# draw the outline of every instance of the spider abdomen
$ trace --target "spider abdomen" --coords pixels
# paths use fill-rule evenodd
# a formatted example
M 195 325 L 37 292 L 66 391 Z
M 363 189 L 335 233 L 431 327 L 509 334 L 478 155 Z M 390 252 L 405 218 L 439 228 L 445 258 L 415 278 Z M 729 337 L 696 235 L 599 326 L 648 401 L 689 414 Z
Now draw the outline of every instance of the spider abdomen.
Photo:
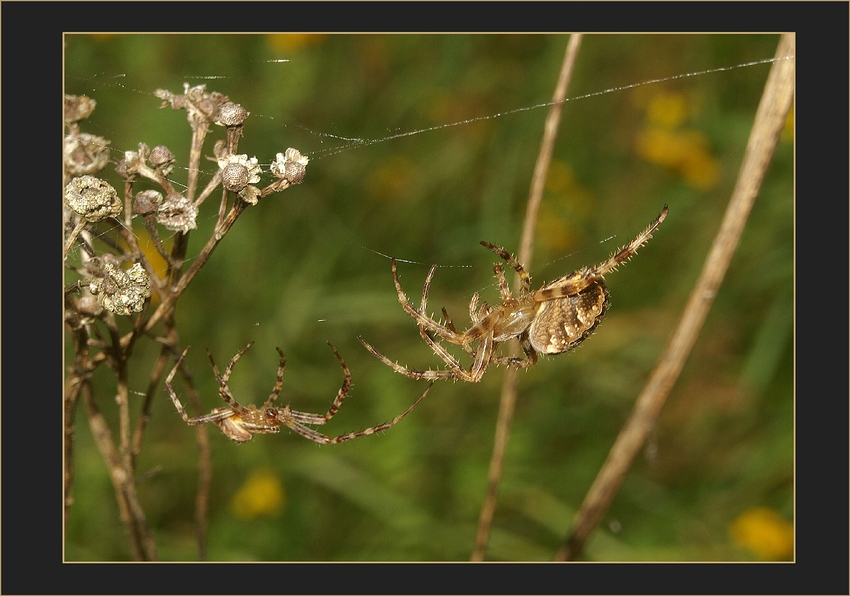
M 609 294 L 603 280 L 600 278 L 595 280 L 586 288 L 578 293 L 561 298 L 540 302 L 537 310 L 537 314 L 529 330 L 529 340 L 536 351 L 543 354 L 558 354 L 571 350 L 591 335 L 605 314 L 609 306 Z

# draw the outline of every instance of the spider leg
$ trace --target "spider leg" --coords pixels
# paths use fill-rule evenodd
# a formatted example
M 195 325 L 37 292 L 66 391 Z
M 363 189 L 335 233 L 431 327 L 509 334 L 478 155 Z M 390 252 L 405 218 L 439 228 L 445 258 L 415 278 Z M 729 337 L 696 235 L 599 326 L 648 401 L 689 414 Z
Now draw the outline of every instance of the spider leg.
M 538 354 L 531 344 L 527 331 L 520 336 L 519 340 L 525 356 L 523 357 L 493 356 L 490 363 L 503 366 L 509 366 L 515 368 L 527 368 L 534 365 L 538 360 Z
M 190 419 L 173 389 L 172 384 L 174 377 L 189 349 L 188 345 L 179 358 L 173 369 L 170 372 L 165 381 L 165 386 L 170 396 L 172 401 L 181 417 L 188 425 L 190 420 Z
M 282 382 L 286 359 L 284 354 L 278 346 L 276 349 L 280 357 L 276 381 L 275 385 L 272 392 L 261 409 L 266 409 L 271 407 L 279 396 L 282 389 Z
M 463 370 L 463 367 L 439 344 L 439 340 L 428 332 L 424 325 L 419 325 L 420 335 L 427 344 L 432 347 L 436 354 L 445 361 L 452 368 L 456 370 Z M 427 300 L 430 287 L 433 276 L 436 269 L 436 264 L 430 270 L 423 288 L 423 293 L 419 311 L 424 314 L 427 309 Z M 456 334 L 461 335 L 457 330 L 452 321 L 445 307 L 442 307 L 442 313 L 445 321 L 444 326 Z M 474 309 L 478 299 L 477 292 L 470 303 L 470 312 L 473 323 L 477 322 L 474 313 Z M 462 344 L 462 346 L 467 353 L 474 358 L 476 352 L 467 344 Z
M 436 265 L 433 265 L 429 271 L 424 284 L 423 289 L 422 297 L 420 305 L 419 312 L 424 314 L 427 310 L 427 300 L 432 280 L 436 269 Z M 445 308 L 441 309 L 446 320 L 445 326 L 453 332 L 456 333 L 458 332 L 449 318 Z M 420 324 L 419 327 L 420 334 L 424 341 L 431 343 L 430 342 L 432 338 L 425 327 Z
M 668 213 L 668 206 L 665 204 L 661 212 L 655 220 L 629 243 L 616 251 L 604 262 L 598 265 L 594 269 L 597 276 L 601 276 L 608 272 L 613 270 L 619 265 L 630 259 L 636 253 L 638 249 L 645 245 L 666 217 Z
M 393 277 L 399 301 L 406 313 L 414 319 L 419 325 L 424 327 L 450 342 L 461 346 L 465 342 L 464 334 L 460 333 L 454 332 L 449 328 L 438 323 L 421 312 L 411 305 L 400 283 L 395 259 L 392 259 L 392 266 Z
M 660 214 L 649 226 L 636 236 L 633 240 L 616 251 L 605 261 L 592 268 L 585 267 L 548 285 L 533 293 L 536 303 L 570 296 L 580 293 L 595 283 L 607 273 L 615 269 L 635 255 L 638 249 L 645 245 L 666 217 L 668 213 L 668 208 L 665 204 Z
M 487 363 L 486 358 L 488 354 L 492 355 L 492 336 L 487 336 L 490 341 L 489 345 L 482 337 L 482 344 L 490 348 L 480 349 L 472 354 L 477 354 L 476 360 L 468 371 L 439 343 L 429 337 L 426 341 L 439 357 L 450 367 L 446 370 L 438 370 L 430 369 L 422 370 L 407 368 L 391 360 L 379 352 L 364 339 L 360 335 L 358 338 L 361 342 L 373 355 L 395 371 L 410 378 L 418 380 L 423 379 L 432 381 L 442 379 L 461 380 L 471 382 L 476 382 L 480 380 Z
M 530 292 L 530 277 L 523 267 L 509 252 L 502 248 L 485 241 L 479 243 L 484 246 L 499 256 L 504 260 L 519 274 L 521 283 L 521 288 L 524 293 Z M 500 280 L 500 290 L 501 284 L 504 280 L 504 276 L 502 273 Z M 506 294 L 503 293 L 503 300 Z M 498 273 L 496 277 L 500 277 Z
M 456 380 L 459 378 L 457 370 L 436 370 L 430 369 L 424 370 L 410 369 L 402 366 L 396 362 L 394 362 L 379 352 L 360 335 L 358 338 L 365 348 L 370 351 L 373 355 L 395 371 L 410 378 L 418 380 L 423 379 L 432 381 L 443 379 L 451 379 Z M 466 372 L 463 368 L 458 365 L 458 370 Z
M 172 384 L 174 377 L 189 349 L 188 346 L 183 352 L 174 367 L 165 380 L 165 386 L 176 409 L 185 423 L 193 426 L 208 422 L 213 422 L 234 416 L 234 412 L 229 409 L 221 409 L 215 410 L 206 415 L 199 416 L 195 418 L 189 417 L 174 390 Z
M 323 415 L 309 413 L 293 410 L 289 410 L 289 414 L 296 423 L 315 425 L 322 425 L 332 419 L 339 409 L 347 395 L 351 385 L 351 373 L 345 362 L 333 344 L 327 342 L 328 346 L 331 348 L 344 372 L 344 379 L 335 399 L 327 412 Z M 285 415 L 284 420 L 287 420 Z
M 503 268 L 500 263 L 496 263 L 493 268 L 493 270 L 498 282 L 500 293 L 503 303 L 507 303 L 515 299 L 514 298 L 508 286 L 505 276 Z
M 390 421 L 385 423 L 362 430 L 349 433 L 333 438 L 313 430 L 290 418 L 285 418 L 283 422 L 288 427 L 300 435 L 317 443 L 328 445 L 341 443 L 352 439 L 377 433 L 388 429 L 392 427 L 400 421 L 408 414 L 423 400 L 430 390 L 433 385 L 433 380 L 416 401 L 403 412 Z
M 236 363 L 239 359 L 254 343 L 252 340 L 246 347 L 241 350 L 231 359 L 226 368 L 222 377 L 210 351 L 207 349 L 207 354 L 210 360 L 214 373 L 215 378 L 219 384 L 219 395 L 230 407 L 234 409 L 236 414 L 244 414 L 245 408 L 236 401 L 229 389 L 227 384 L 233 369 Z

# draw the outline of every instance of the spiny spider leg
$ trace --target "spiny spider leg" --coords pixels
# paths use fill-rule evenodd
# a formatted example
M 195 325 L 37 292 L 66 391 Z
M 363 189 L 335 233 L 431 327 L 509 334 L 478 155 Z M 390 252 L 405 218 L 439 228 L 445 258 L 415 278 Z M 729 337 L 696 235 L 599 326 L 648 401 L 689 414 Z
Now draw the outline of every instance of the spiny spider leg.
M 335 347 L 331 342 L 327 342 L 328 346 L 331 348 L 344 372 L 344 379 L 335 399 L 327 412 L 323 415 L 302 412 L 294 410 L 290 410 L 293 419 L 299 423 L 314 425 L 322 425 L 330 421 L 340 408 L 349 391 L 351 384 L 351 373 L 344 360 Z
M 400 283 L 397 268 L 396 260 L 392 258 L 391 265 L 393 278 L 397 293 L 398 299 L 404 310 L 422 326 L 453 343 L 460 345 L 463 343 L 463 334 L 453 333 L 451 330 L 435 321 L 419 311 L 411 305 Z
M 424 326 L 420 324 L 419 326 L 421 338 L 442 358 L 454 367 L 463 368 L 457 360 L 439 344 L 439 337 L 428 332 Z M 422 299 L 420 305 L 419 311 L 424 315 L 427 311 L 427 301 L 431 283 L 437 266 L 433 265 L 429 271 L 423 289 Z M 453 332 L 458 333 L 444 306 L 441 310 L 445 320 L 444 325 Z M 474 308 L 477 304 L 478 296 L 477 292 L 470 303 L 470 311 L 472 320 L 476 322 L 476 317 L 474 313 Z M 475 356 L 475 352 L 470 345 L 463 345 L 463 348 L 474 360 Z
M 203 415 L 193 418 L 189 417 L 173 389 L 172 384 L 173 379 L 189 349 L 188 345 L 181 355 L 176 364 L 165 380 L 165 386 L 176 409 L 183 420 L 189 425 L 193 426 L 208 422 L 215 422 L 236 415 L 233 409 L 225 409 L 215 410 L 207 415 Z
M 602 278 L 605 274 L 614 270 L 620 265 L 631 259 L 636 254 L 637 250 L 643 246 L 652 238 L 652 234 L 666 218 L 669 207 L 665 204 L 659 216 L 645 229 L 630 242 L 617 250 L 605 261 L 592 268 L 585 267 L 568 276 L 555 281 L 532 293 L 536 302 L 543 302 L 577 294 L 583 291 Z
M 295 421 L 285 422 L 286 426 L 301 435 L 318 443 L 328 445 L 341 443 L 358 437 L 367 436 L 389 429 L 399 422 L 417 406 L 426 396 L 433 385 L 433 380 L 416 401 L 403 412 L 390 421 L 359 431 L 349 433 L 333 438 L 329 437 L 303 425 Z
M 286 363 L 286 357 L 280 348 L 276 346 L 276 350 L 278 353 L 280 358 L 275 385 L 272 392 L 264 403 L 263 410 L 273 406 L 276 400 L 279 396 L 282 389 L 283 374 Z
M 521 293 L 530 293 L 530 277 L 522 265 L 507 251 L 503 248 L 482 240 L 480 244 L 484 246 L 499 256 L 504 260 L 517 272 L 520 277 L 521 287 Z M 504 301 L 507 291 L 507 296 L 513 296 L 508 288 L 501 265 L 497 263 L 494 267 L 494 271 L 500 283 L 500 291 Z M 498 273 L 495 267 L 499 267 Z
M 242 405 L 238 403 L 231 393 L 228 386 L 229 379 L 236 363 L 255 342 L 251 341 L 232 358 L 225 369 L 224 376 L 221 375 L 210 351 L 207 348 L 207 354 L 212 366 L 216 380 L 219 384 L 219 393 L 222 398 L 230 407 L 234 409 L 236 414 L 242 414 L 246 411 Z

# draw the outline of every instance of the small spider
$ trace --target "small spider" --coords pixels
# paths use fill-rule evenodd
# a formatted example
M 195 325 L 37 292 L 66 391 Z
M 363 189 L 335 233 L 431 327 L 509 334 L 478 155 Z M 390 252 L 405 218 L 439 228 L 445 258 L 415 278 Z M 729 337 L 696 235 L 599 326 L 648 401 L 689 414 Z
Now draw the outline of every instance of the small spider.
M 479 305 L 479 294 L 474 294 L 468 307 L 473 326 L 463 332 L 458 332 L 445 309 L 441 310 L 446 322 L 442 324 L 426 315 L 427 297 L 436 266 L 432 266 L 426 279 L 419 310 L 411 305 L 400 284 L 395 258 L 392 262 L 392 273 L 399 301 L 405 312 L 417 322 L 421 337 L 449 367 L 441 370 L 418 370 L 405 367 L 387 358 L 361 337 L 360 341 L 375 356 L 394 370 L 411 378 L 431 380 L 446 379 L 479 382 L 490 363 L 523 368 L 536 364 L 539 354 L 548 355 L 564 353 L 574 348 L 592 334 L 609 307 L 609 295 L 603 276 L 632 257 L 647 241 L 667 216 L 668 208 L 666 204 L 657 218 L 628 244 L 618 250 L 602 263 L 592 268 L 585 267 L 552 282 L 535 291 L 530 291 L 530 277 L 521 264 L 504 249 L 483 241 L 482 245 L 497 254 L 519 274 L 521 286 L 517 297 L 510 292 L 501 263 L 495 263 L 494 268 L 503 304 L 493 307 L 485 303 Z M 507 357 L 496 354 L 497 345 L 514 337 L 519 338 L 525 357 Z M 474 359 L 468 370 L 441 344 L 441 340 L 460 346 Z
M 208 414 L 192 418 L 188 416 L 173 389 L 171 383 L 189 348 L 185 349 L 175 366 L 166 379 L 165 385 L 177 410 L 185 422 L 192 426 L 210 422 L 214 423 L 224 435 L 236 442 L 242 443 L 250 440 L 254 434 L 274 434 L 280 432 L 280 424 L 315 442 L 323 444 L 334 444 L 369 435 L 391 428 L 417 406 L 427 394 L 431 384 L 424 392 L 407 410 L 389 422 L 333 438 L 324 435 L 305 425 L 322 425 L 329 421 L 337 412 L 348 393 L 351 383 L 350 371 L 335 347 L 328 342 L 343 369 L 345 378 L 332 405 L 326 414 L 322 415 L 292 410 L 289 405 L 282 407 L 272 407 L 282 388 L 282 379 L 286 361 L 283 352 L 277 347 L 280 359 L 276 382 L 273 391 L 261 408 L 243 406 L 236 401 L 228 387 L 229 378 L 237 361 L 255 342 L 251 342 L 231 359 L 222 376 L 209 351 L 207 351 L 219 388 L 219 395 L 229 406 L 216 408 Z

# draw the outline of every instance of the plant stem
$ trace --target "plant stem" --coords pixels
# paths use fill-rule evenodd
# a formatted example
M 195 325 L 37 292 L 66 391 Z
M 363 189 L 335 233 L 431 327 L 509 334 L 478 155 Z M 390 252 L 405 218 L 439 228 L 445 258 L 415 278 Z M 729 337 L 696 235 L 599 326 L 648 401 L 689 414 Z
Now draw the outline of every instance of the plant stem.
M 621 431 L 596 479 L 587 494 L 574 522 L 572 532 L 556 556 L 556 560 L 574 560 L 579 554 L 588 536 L 599 523 L 613 500 L 634 460 L 656 423 L 661 410 L 692 349 L 728 268 L 769 165 L 772 159 L 793 100 L 795 63 L 795 36 L 791 34 L 782 34 L 777 51 L 754 121 L 741 169 L 726 212 L 700 276 L 694 287 L 675 331 L 638 399 L 630 417 Z

